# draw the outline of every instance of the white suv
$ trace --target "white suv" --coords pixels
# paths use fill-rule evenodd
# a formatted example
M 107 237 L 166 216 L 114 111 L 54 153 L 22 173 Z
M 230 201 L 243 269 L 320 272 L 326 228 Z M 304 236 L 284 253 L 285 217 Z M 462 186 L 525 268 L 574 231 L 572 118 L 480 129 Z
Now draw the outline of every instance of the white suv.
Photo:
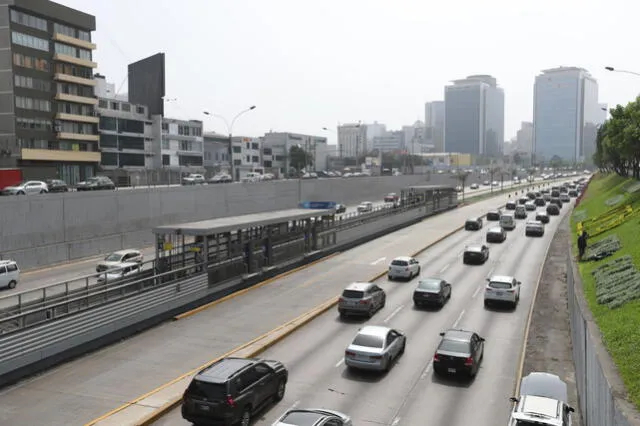
M 420 276 L 421 269 L 419 261 L 411 257 L 403 256 L 394 259 L 390 264 L 388 271 L 388 279 L 392 280 L 396 278 L 404 278 L 409 280 L 416 276 Z
M 96 272 L 100 273 L 114 268 L 119 268 L 125 263 L 134 262 L 140 264 L 143 262 L 144 258 L 143 254 L 139 250 L 131 249 L 127 249 L 114 252 L 105 257 L 103 261 L 99 262 L 96 268 Z
M 7 288 L 11 289 L 15 288 L 19 281 L 20 273 L 19 267 L 15 261 L 11 260 L 0 260 L 0 288 Z
M 533 372 L 522 379 L 519 398 L 513 397 L 509 399 L 516 404 L 510 418 L 508 426 L 572 426 L 571 414 L 575 409 L 568 405 L 567 386 L 558 376 L 549 373 Z
M 493 304 L 505 303 L 511 305 L 515 308 L 519 300 L 521 282 L 510 276 L 493 276 L 487 279 L 488 282 L 485 288 L 484 299 L 484 304 L 486 308 Z

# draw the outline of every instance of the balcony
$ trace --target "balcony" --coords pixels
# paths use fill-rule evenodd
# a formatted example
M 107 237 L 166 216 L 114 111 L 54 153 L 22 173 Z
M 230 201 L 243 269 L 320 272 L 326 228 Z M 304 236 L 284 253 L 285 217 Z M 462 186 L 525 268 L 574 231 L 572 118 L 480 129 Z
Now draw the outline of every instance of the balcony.
M 97 68 L 97 63 L 89 60 L 86 60 L 72 56 L 63 54 L 55 53 L 54 56 L 54 60 L 57 61 L 65 62 L 73 64 L 87 67 L 92 68 Z
M 95 124 L 99 124 L 99 117 L 95 116 L 89 116 L 73 114 L 63 113 L 57 113 L 55 117 L 56 120 L 78 122 Z
M 57 132 L 57 136 L 59 140 L 64 140 L 85 141 L 89 141 L 98 142 L 100 138 L 99 135 L 89 134 L 72 133 L 66 132 Z
M 77 151 L 65 150 L 30 149 L 21 149 L 21 156 L 23 160 L 43 161 L 64 162 L 75 162 L 98 163 L 101 161 L 101 156 L 100 152 Z
M 90 50 L 96 50 L 97 47 L 96 44 L 73 37 L 66 35 L 58 33 L 54 33 L 53 40 L 72 45 L 82 48 Z
M 90 105 L 97 105 L 99 101 L 97 98 L 80 96 L 63 93 L 56 93 L 54 99 L 60 101 L 65 101 Z
M 97 82 L 93 79 L 89 79 L 75 76 L 62 73 L 55 73 L 53 78 L 57 81 L 60 81 L 77 84 L 89 86 L 96 86 Z

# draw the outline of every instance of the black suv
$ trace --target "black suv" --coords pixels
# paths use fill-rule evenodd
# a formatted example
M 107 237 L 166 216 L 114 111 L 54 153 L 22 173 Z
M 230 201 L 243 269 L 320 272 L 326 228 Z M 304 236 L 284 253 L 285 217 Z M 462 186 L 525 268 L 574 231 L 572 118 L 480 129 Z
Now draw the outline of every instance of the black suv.
M 483 221 L 481 217 L 477 217 L 475 218 L 471 218 L 466 220 L 464 227 L 465 230 L 468 230 L 473 231 L 481 229 L 483 225 Z
M 243 426 L 248 426 L 253 415 L 263 408 L 272 401 L 280 401 L 284 397 L 286 384 L 288 379 L 288 371 L 281 362 L 261 359 L 225 358 L 198 372 L 183 395 L 182 408 L 182 417 L 189 422 L 196 424 L 211 424 L 229 426 L 239 424 Z

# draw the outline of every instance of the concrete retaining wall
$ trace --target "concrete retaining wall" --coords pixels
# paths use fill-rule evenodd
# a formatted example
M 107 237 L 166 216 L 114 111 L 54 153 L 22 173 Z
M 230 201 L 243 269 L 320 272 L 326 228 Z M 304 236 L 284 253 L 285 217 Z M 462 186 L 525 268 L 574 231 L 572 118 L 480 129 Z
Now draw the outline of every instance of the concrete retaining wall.
M 291 208 L 305 200 L 331 200 L 352 205 L 365 200 L 378 201 L 388 192 L 396 192 L 404 187 L 417 184 L 456 184 L 448 175 L 432 175 L 429 183 L 423 175 L 342 179 L 277 181 L 248 184 L 235 184 L 185 187 L 145 188 L 136 190 L 57 194 L 27 197 L 0 197 L 0 255 L 17 260 L 22 269 L 30 269 L 84 258 L 123 248 L 148 246 L 153 242 L 150 228 L 160 225 Z
M 625 398 L 626 393 L 624 385 L 609 354 L 604 346 L 601 334 L 593 318 L 587 303 L 578 271 L 569 248 L 567 271 L 568 303 L 576 378 L 580 408 L 585 426 L 640 426 L 640 415 L 635 409 Z

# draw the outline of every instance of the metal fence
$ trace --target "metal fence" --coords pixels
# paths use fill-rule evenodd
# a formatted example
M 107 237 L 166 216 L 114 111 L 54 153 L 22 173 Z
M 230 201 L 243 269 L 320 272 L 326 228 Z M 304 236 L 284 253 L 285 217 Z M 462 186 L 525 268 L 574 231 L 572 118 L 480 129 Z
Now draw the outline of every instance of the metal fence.
M 567 274 L 568 304 L 573 353 L 576 375 L 576 382 L 580 408 L 585 426 L 635 426 L 640 425 L 640 415 L 634 407 L 625 399 L 626 391 L 613 362 L 602 341 L 601 335 L 588 307 L 578 272 L 569 248 L 567 263 Z

